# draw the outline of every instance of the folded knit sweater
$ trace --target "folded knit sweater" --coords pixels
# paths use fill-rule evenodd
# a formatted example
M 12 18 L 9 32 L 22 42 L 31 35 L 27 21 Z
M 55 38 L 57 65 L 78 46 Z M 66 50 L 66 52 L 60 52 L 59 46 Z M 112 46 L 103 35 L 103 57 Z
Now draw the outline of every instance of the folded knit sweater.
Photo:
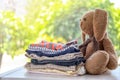
M 59 50 L 53 50 L 43 47 L 30 47 L 25 51 L 29 54 L 32 54 L 33 53 L 39 56 L 43 56 L 52 57 L 57 56 L 64 55 L 68 53 L 80 52 L 80 50 L 75 46 L 77 45 L 71 45 L 63 49 Z
M 40 60 L 40 61 L 36 59 L 32 59 L 31 62 L 32 63 L 36 65 L 40 65 L 51 64 L 63 66 L 75 66 L 76 64 L 76 66 L 82 62 L 84 63 L 85 61 L 86 60 L 82 57 L 78 57 L 68 60 Z
M 57 74 L 56 73 L 62 74 L 60 73 L 67 75 L 82 75 L 86 73 L 86 71 L 83 63 L 82 63 L 77 66 L 68 66 L 70 67 L 65 66 L 61 66 L 52 64 L 40 65 L 35 65 L 31 63 L 26 63 L 25 67 L 29 72 L 36 73 L 43 73 L 41 72 L 45 73 L 43 72 L 47 73 L 51 73 L 49 74 L 53 73 Z
M 26 53 L 25 56 L 31 59 L 44 60 L 68 60 L 78 57 L 83 57 L 83 53 L 79 52 L 76 52 L 72 53 L 68 53 L 64 55 L 57 56 L 51 57 L 43 56 L 39 56 L 33 53 L 30 54 Z
M 68 42 L 65 44 L 59 43 L 55 43 L 44 41 L 39 42 L 41 43 L 35 44 L 30 44 L 29 48 L 30 47 L 45 47 L 49 49 L 55 50 L 59 50 L 64 48 L 68 46 L 77 44 L 77 41 L 75 40 Z

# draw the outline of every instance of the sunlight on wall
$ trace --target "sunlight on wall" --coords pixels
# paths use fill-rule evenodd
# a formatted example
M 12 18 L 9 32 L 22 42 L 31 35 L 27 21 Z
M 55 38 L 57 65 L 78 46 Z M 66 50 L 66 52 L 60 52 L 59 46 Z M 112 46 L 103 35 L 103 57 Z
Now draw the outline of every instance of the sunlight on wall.
M 11 70 L 25 65 L 27 59 L 26 58 L 24 55 L 15 56 L 13 60 L 10 56 L 11 55 L 4 54 L 3 56 L 1 69 L 0 70 L 0 74 Z

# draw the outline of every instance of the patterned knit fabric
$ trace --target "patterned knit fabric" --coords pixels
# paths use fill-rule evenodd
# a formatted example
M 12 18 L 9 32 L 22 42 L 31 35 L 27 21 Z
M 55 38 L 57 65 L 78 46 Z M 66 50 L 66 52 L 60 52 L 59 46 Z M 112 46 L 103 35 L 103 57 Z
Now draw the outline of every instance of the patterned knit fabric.
M 43 47 L 54 50 L 60 50 L 67 47 L 68 46 L 73 45 L 78 43 L 76 42 L 78 41 L 74 40 L 72 41 L 71 41 L 65 44 L 59 43 L 55 43 L 44 41 L 39 42 L 41 43 L 35 44 L 30 44 L 29 48 L 30 47 Z

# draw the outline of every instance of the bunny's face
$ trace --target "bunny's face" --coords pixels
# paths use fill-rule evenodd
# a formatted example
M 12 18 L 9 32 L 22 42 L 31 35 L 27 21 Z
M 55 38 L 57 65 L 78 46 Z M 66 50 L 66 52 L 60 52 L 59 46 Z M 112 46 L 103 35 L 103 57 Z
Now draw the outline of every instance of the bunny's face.
M 90 36 L 91 38 L 93 35 L 93 15 L 94 13 L 95 12 L 91 11 L 87 13 L 82 17 L 80 24 L 80 26 L 83 32 L 84 33 Z
M 107 25 L 107 12 L 105 10 L 99 9 L 94 10 L 96 11 L 90 11 L 85 14 L 82 18 L 80 24 L 81 30 L 82 28 L 82 32 L 84 35 L 83 39 L 84 37 L 85 39 L 85 35 L 89 35 L 89 37 L 93 37 L 94 36 L 97 41 L 101 41 L 103 38 L 105 34 Z M 83 40 L 85 40 L 84 38 Z

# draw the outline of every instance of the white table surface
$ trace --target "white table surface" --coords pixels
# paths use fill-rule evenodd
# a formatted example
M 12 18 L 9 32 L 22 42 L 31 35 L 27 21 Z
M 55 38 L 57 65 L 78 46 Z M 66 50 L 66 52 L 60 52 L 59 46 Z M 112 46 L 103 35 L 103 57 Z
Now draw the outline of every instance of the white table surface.
M 74 76 L 62 75 L 50 74 L 46 74 L 38 73 L 40 74 L 34 73 L 30 73 L 26 71 L 27 70 L 22 67 L 15 69 L 0 75 L 0 80 L 63 80 L 61 79 L 66 80 L 120 80 L 120 68 L 119 66 L 116 70 L 110 71 L 109 71 L 101 75 L 90 75 L 78 76 Z

